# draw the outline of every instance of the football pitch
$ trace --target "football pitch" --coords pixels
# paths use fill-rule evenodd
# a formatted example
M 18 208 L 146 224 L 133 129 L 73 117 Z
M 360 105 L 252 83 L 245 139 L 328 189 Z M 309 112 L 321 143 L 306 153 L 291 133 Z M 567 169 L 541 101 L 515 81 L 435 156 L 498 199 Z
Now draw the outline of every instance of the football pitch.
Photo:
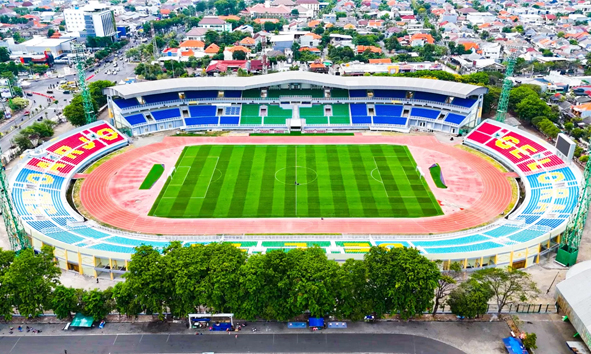
M 185 218 L 330 217 L 360 217 L 364 218 L 387 217 L 424 217 L 444 214 L 424 179 L 417 170 L 415 161 L 407 147 L 398 145 L 200 145 L 185 147 L 172 172 L 151 209 L 149 215 L 170 218 Z

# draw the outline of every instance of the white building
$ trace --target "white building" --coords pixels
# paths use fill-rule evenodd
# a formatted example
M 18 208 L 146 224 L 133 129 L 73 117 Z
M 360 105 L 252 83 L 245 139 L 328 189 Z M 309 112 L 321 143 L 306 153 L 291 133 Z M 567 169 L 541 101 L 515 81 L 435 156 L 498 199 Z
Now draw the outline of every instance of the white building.
M 468 13 L 467 18 L 468 21 L 473 25 L 477 25 L 491 22 L 495 22 L 496 16 L 488 12 L 476 12 L 474 13 Z
M 116 35 L 116 29 L 115 20 L 113 12 L 109 9 L 108 5 L 95 2 L 92 2 L 82 8 L 76 7 L 64 10 L 64 16 L 67 31 L 76 32 L 81 32 L 83 36 L 94 37 L 112 37 Z
M 488 59 L 492 59 L 497 60 L 501 59 L 501 45 L 498 43 L 482 43 L 481 47 L 482 53 L 483 56 Z

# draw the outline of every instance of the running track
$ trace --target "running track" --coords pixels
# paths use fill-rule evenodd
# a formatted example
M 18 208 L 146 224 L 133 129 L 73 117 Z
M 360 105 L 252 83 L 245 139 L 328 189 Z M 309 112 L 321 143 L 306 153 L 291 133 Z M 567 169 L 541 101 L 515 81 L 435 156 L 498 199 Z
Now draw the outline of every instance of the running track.
M 440 143 L 435 137 L 406 135 L 394 136 L 377 136 L 357 135 L 353 136 L 288 137 L 259 136 L 255 137 L 238 136 L 234 137 L 167 137 L 161 142 L 133 149 L 104 163 L 96 169 L 84 180 L 80 194 L 82 205 L 95 219 L 118 228 L 141 233 L 179 235 L 304 233 L 389 234 L 414 234 L 447 233 L 474 227 L 490 222 L 499 217 L 511 200 L 511 187 L 505 175 L 484 159 L 449 144 Z M 184 146 L 200 144 L 403 144 L 408 146 L 418 164 L 422 169 L 433 192 L 442 205 L 445 215 L 425 218 L 329 218 L 322 220 L 315 218 L 201 219 L 170 219 L 146 216 L 166 178 L 161 178 L 150 191 L 139 191 L 138 187 L 154 163 L 164 163 L 167 168 L 165 172 L 166 177 Z M 440 163 L 449 189 L 436 189 L 428 173 L 429 165 L 436 162 Z

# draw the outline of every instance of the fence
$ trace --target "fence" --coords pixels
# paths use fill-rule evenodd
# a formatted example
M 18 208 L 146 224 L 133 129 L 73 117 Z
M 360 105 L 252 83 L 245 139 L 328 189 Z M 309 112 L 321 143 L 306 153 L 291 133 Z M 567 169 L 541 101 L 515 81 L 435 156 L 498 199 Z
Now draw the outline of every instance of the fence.
M 538 314 L 557 313 L 558 311 L 556 304 L 508 304 L 503 307 L 501 314 L 512 314 L 521 313 Z M 490 314 L 494 314 L 498 313 L 498 304 L 488 304 L 486 313 Z M 439 313 L 448 314 L 452 313 L 450 306 L 442 306 L 438 312 Z

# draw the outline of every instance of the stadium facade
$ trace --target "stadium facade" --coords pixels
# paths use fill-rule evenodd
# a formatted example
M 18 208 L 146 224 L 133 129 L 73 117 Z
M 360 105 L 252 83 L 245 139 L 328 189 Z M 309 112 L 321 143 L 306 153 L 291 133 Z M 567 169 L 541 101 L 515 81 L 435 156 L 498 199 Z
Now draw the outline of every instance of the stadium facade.
M 70 206 L 68 193 L 73 179 L 86 177 L 79 174 L 89 165 L 128 144 L 128 138 L 108 122 L 96 122 L 68 132 L 25 154 L 9 177 L 14 205 L 37 250 L 45 243 L 55 247 L 55 254 L 61 267 L 92 276 L 107 273 L 113 278 L 125 273 L 134 248 L 142 243 L 164 248 L 171 240 L 179 240 L 186 245 L 228 241 L 252 255 L 274 249 L 287 249 L 319 245 L 333 259 L 361 258 L 371 246 L 398 247 L 417 247 L 427 258 L 442 260 L 444 268 L 454 261 L 459 261 L 468 269 L 496 266 L 526 267 L 538 263 L 539 257 L 556 247 L 577 204 L 582 178 L 580 170 L 556 151 L 554 147 L 532 135 L 504 124 L 492 121 L 479 122 L 485 87 L 421 79 L 375 77 L 341 78 L 297 72 L 285 74 L 242 78 L 177 79 L 112 87 L 107 89 L 114 126 L 131 129 L 136 134 L 171 129 L 233 129 L 262 130 L 274 128 L 287 130 L 296 127 L 291 120 L 300 120 L 300 128 L 316 125 L 325 130 L 376 129 L 387 124 L 387 130 L 409 131 L 412 126 L 449 132 L 457 132 L 466 125 L 476 126 L 464 140 L 465 144 L 490 156 L 510 169 L 521 182 L 525 194 L 518 205 L 507 215 L 484 226 L 452 233 L 435 235 L 364 235 L 218 236 L 159 236 L 126 232 L 86 219 Z M 418 116 L 424 111 L 435 111 L 434 119 Z M 451 113 L 464 116 L 455 123 L 448 121 Z M 302 108 L 312 108 L 311 112 L 302 113 Z M 171 109 L 180 116 L 171 116 Z M 280 110 L 291 111 L 282 115 Z
M 488 88 L 473 85 L 428 79 L 397 77 L 340 77 L 304 72 L 288 72 L 251 77 L 184 78 L 109 87 L 105 91 L 109 97 L 109 111 L 116 127 L 130 129 L 134 136 L 172 129 L 197 130 L 321 130 L 329 131 L 346 130 L 386 130 L 406 132 L 415 127 L 455 134 L 464 126 L 475 127 L 481 117 L 483 97 Z

